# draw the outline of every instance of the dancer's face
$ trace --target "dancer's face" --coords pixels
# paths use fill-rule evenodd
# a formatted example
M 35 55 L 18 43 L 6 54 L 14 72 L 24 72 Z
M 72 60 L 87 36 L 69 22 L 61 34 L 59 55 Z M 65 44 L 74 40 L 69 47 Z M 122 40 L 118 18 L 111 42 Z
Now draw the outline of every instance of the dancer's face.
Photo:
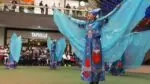
M 91 13 L 88 13 L 87 16 L 88 21 L 89 20 L 93 20 L 95 17 L 96 16 Z
M 92 30 L 89 30 L 88 33 L 88 38 L 92 38 Z

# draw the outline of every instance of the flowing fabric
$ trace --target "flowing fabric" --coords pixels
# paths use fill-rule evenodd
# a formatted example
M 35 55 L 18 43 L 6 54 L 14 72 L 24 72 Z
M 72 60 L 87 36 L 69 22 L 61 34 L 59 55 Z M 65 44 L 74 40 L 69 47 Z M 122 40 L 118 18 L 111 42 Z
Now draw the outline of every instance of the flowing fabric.
M 144 59 L 144 54 L 150 50 L 150 38 L 149 40 L 150 33 L 150 29 L 149 31 L 145 31 L 140 33 L 137 33 L 133 34 L 134 36 L 133 40 L 127 48 L 124 54 L 124 67 L 127 68 L 136 68 L 140 66 Z
M 10 62 L 14 62 L 13 56 L 11 56 L 15 54 L 15 49 L 13 48 L 17 45 L 15 45 L 15 41 L 17 38 L 17 37 L 16 33 L 13 33 L 10 40 L 10 57 L 9 58 Z
M 10 62 L 15 62 L 13 61 L 18 62 L 19 61 L 21 52 L 22 44 L 21 36 L 17 37 L 17 36 L 14 32 L 13 34 L 10 41 Z
M 121 7 L 115 14 L 110 17 L 109 16 L 109 21 L 107 25 L 105 25 L 102 29 L 102 47 L 104 51 L 108 51 L 116 42 L 117 41 L 121 38 L 120 37 L 131 32 L 139 22 L 141 20 L 142 20 L 145 15 L 146 10 L 149 5 L 150 7 L 150 0 L 124 0 L 124 2 Z
M 16 53 L 16 58 L 13 58 L 16 60 L 17 64 L 19 60 L 21 55 L 22 43 L 22 37 L 20 35 L 17 39 L 16 44 L 17 44 Z
M 105 25 L 102 26 L 102 28 L 100 27 L 101 23 L 99 22 L 100 25 L 95 27 L 101 28 L 101 35 L 102 49 L 102 53 L 106 62 L 112 62 L 117 60 L 120 59 L 125 51 L 129 54 L 135 55 L 133 57 L 140 57 L 139 59 L 144 57 L 145 52 L 150 48 L 149 46 L 146 47 L 148 48 L 142 47 L 140 46 L 143 45 L 145 45 L 144 46 L 149 44 L 150 42 L 146 44 L 142 44 L 141 42 L 141 37 L 143 37 L 143 40 L 147 40 L 149 38 L 145 35 L 149 35 L 150 37 L 150 31 L 147 31 L 147 33 L 140 32 L 138 33 L 131 33 L 131 32 L 140 21 L 141 20 L 144 18 L 147 7 L 149 7 L 150 5 L 150 0 L 124 0 L 124 1 L 121 6 L 117 11 L 115 9 L 112 11 L 116 11 L 115 13 L 110 16 L 105 17 L 109 19 L 109 22 Z M 83 20 L 75 20 L 77 21 L 71 19 L 67 16 L 61 12 L 57 10 L 54 10 L 54 20 L 60 31 L 63 34 L 68 38 L 71 45 L 76 55 L 82 60 L 83 60 L 84 56 L 85 45 L 86 39 L 85 41 L 86 32 L 87 34 L 86 26 L 84 26 L 87 22 Z M 139 48 L 134 48 L 134 46 L 131 46 L 134 42 L 141 43 L 141 45 L 137 45 L 138 46 L 145 51 L 140 51 L 137 49 Z M 141 54 L 134 54 L 137 52 L 130 52 L 126 50 L 129 49 L 134 49 L 134 51 L 138 51 Z M 138 65 L 142 63 L 140 63 L 136 63 L 132 64 L 137 66 Z M 134 60 L 140 62 L 142 61 L 136 60 Z M 109 12 L 111 13 L 107 15 L 109 15 L 113 12 Z
M 51 46 L 52 42 L 51 38 L 48 38 L 47 41 L 47 46 L 49 50 L 51 50 Z
M 128 45 L 126 50 L 122 56 L 121 59 L 114 62 L 113 63 L 111 67 L 111 70 L 110 70 L 113 76 L 114 75 L 120 75 L 124 74 L 125 70 L 123 69 L 126 69 L 131 68 L 129 69 L 134 68 L 140 67 L 140 66 L 143 61 L 144 57 L 143 55 L 148 51 L 149 51 L 150 47 L 150 39 L 146 39 L 144 38 L 149 38 L 150 34 L 150 31 L 143 31 L 145 32 L 138 33 L 134 33 L 131 35 L 129 36 L 132 36 L 131 43 Z M 119 68 L 118 64 L 120 61 L 121 66 Z
M 86 31 L 83 29 L 79 28 L 78 24 L 75 23 L 70 20 L 68 16 L 57 10 L 54 10 L 54 20 L 58 27 L 61 33 L 67 37 L 75 53 L 81 60 L 83 59 L 85 46 L 84 43 L 85 45 L 85 40 L 84 38 L 86 34 Z
M 60 61 L 62 60 L 62 57 L 66 47 L 66 43 L 64 38 L 62 38 L 58 40 L 56 44 L 56 52 L 57 60 Z
M 54 62 L 59 61 L 63 60 L 62 59 L 63 54 L 66 47 L 66 43 L 64 38 L 62 38 L 55 42 L 53 41 L 49 38 L 48 37 L 47 44 L 48 48 L 50 51 L 50 59 L 53 59 L 50 61 L 56 61 Z

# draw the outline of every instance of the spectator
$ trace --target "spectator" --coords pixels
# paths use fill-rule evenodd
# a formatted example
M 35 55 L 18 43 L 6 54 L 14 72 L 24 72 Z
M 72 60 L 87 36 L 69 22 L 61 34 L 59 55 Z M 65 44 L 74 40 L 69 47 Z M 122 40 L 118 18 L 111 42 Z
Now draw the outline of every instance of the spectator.
M 19 6 L 19 12 L 22 12 L 23 14 L 24 10 L 24 6 Z
M 41 10 L 41 14 L 44 14 L 43 2 L 42 0 L 39 4 Z
M 30 10 L 33 14 L 34 12 L 34 2 L 31 3 L 32 7 L 30 7 Z
M 45 4 L 45 14 L 48 15 L 48 6 L 49 5 Z
M 16 7 L 16 3 L 17 4 L 19 3 L 15 0 L 12 0 L 11 4 L 12 2 L 12 12 L 15 12 Z
M 78 8 L 77 15 L 78 17 L 82 15 L 81 8 Z
M 8 7 L 5 3 L 3 10 L 4 12 L 9 11 Z
M 59 1 L 58 6 L 58 10 L 61 11 L 61 3 Z
M 52 8 L 56 8 L 56 6 L 54 2 Z
M 66 14 L 69 15 L 70 13 L 70 8 L 71 8 L 69 4 L 67 4 L 65 8 L 66 8 Z
M 73 16 L 77 17 L 76 16 L 76 6 L 73 6 L 73 12 L 72 10 Z
M 10 3 L 14 4 L 18 4 L 19 3 L 15 0 L 11 0 L 13 1 Z
M 58 6 L 59 9 L 61 5 L 59 1 Z
M 54 4 L 53 2 L 52 9 L 52 11 L 55 7 L 56 8 L 55 2 Z

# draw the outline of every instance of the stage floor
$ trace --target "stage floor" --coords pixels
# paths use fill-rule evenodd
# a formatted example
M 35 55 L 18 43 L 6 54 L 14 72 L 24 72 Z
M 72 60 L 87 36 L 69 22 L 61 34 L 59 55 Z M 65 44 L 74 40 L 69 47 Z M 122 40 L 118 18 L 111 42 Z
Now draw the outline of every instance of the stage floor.
M 76 67 L 70 67 L 64 68 L 66 67 L 60 67 L 56 70 L 49 70 L 48 67 L 32 67 L 30 66 L 26 67 L 18 66 L 18 68 L 14 70 L 8 70 L 4 69 L 4 66 L 0 66 L 0 84 L 88 84 L 87 82 L 83 82 L 80 78 L 80 68 Z M 150 74 L 136 73 L 126 73 L 125 76 L 113 76 L 109 74 L 106 74 L 106 81 L 100 84 L 149 84 L 150 82 Z
M 140 68 L 134 69 L 129 69 L 126 71 L 130 72 L 143 73 L 150 73 L 150 66 L 141 66 Z

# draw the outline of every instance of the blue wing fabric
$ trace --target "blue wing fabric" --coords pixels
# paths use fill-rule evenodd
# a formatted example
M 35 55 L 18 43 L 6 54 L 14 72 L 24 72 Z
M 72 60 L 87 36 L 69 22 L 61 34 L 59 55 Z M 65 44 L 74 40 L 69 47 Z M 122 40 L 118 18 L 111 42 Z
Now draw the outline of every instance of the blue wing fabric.
M 21 55 L 22 43 L 22 37 L 20 36 L 16 39 L 16 43 L 17 45 L 15 51 L 15 55 L 14 60 L 18 63 L 19 60 Z
M 107 62 L 113 62 L 119 59 L 120 59 L 127 47 L 132 41 L 133 37 L 132 35 L 127 35 L 123 37 L 116 42 L 109 50 L 105 50 L 105 52 L 103 49 L 102 53 L 104 57 L 106 63 Z
M 126 61 L 129 61 L 125 63 L 128 63 L 125 65 L 129 67 L 129 63 L 132 64 L 134 65 L 132 66 L 136 65 L 135 67 L 140 65 L 142 62 L 146 52 L 150 49 L 150 40 L 148 39 L 150 35 L 150 31 L 144 31 L 142 32 L 137 32 L 129 34 L 125 36 L 118 40 L 114 46 L 112 48 L 107 51 L 103 51 L 103 55 L 105 56 L 105 61 L 108 62 L 113 62 L 121 58 L 121 56 L 129 56 L 127 57 L 132 59 Z M 142 59 L 140 60 L 135 60 L 131 58 L 135 58 L 137 57 L 138 59 Z M 136 43 L 136 47 L 135 45 Z
M 106 62 L 114 61 L 118 59 L 120 59 L 123 54 L 128 48 L 137 50 L 134 46 L 128 47 L 128 45 L 132 45 L 135 42 L 140 42 L 136 39 L 140 39 L 140 36 L 145 36 L 145 33 L 138 33 L 136 34 L 131 32 L 140 21 L 141 20 L 144 18 L 147 7 L 150 6 L 150 0 L 124 0 L 124 1 L 121 7 L 112 15 L 108 18 L 109 20 L 109 22 L 105 25 L 102 28 L 101 34 L 102 52 L 105 58 L 104 58 Z M 85 44 L 85 40 L 86 30 L 81 28 L 79 28 L 78 23 L 75 23 L 71 20 L 65 15 L 59 11 L 55 9 L 54 12 L 54 20 L 60 31 L 63 34 L 69 39 L 71 45 L 74 49 L 75 52 L 78 57 L 82 60 L 84 56 Z M 145 37 L 144 39 L 149 39 Z M 133 52 L 128 52 L 129 54 Z M 97 27 L 100 28 L 102 27 Z M 142 54 L 144 54 L 143 52 Z
M 62 59 L 63 54 L 66 47 L 66 43 L 64 38 L 59 39 L 56 43 L 56 47 L 54 51 L 56 52 L 54 52 L 56 56 L 55 58 L 58 58 L 55 60 L 59 61 L 63 60 Z M 48 48 L 51 52 L 52 49 L 51 49 L 53 45 L 52 46 L 52 42 L 51 38 L 48 38 L 47 43 Z
M 62 38 L 58 40 L 56 44 L 56 53 L 55 51 L 57 58 L 57 60 L 60 61 L 62 60 L 62 58 L 64 51 L 66 47 L 66 43 L 64 38 Z
M 102 29 L 102 36 L 101 40 L 102 42 L 102 46 L 103 50 L 107 50 L 111 48 L 120 38 L 122 36 L 131 32 L 140 21 L 141 20 L 144 18 L 147 7 L 150 5 L 150 0 L 124 0 L 124 1 L 121 7 L 120 8 L 115 14 L 110 17 L 109 16 L 109 20 L 108 24 L 105 25 Z
M 126 50 L 124 54 L 125 57 L 124 58 L 125 61 L 124 66 L 126 68 L 135 68 L 139 67 L 142 63 L 144 59 L 145 53 L 149 51 L 150 49 L 150 40 L 149 38 L 150 34 L 150 30 L 148 31 L 144 31 L 139 33 L 135 33 L 133 34 L 134 38 L 131 40 L 133 40 L 129 45 Z
M 13 33 L 10 40 L 10 57 L 9 58 L 10 62 L 13 62 L 14 61 L 14 57 L 13 57 L 15 54 L 15 49 L 16 45 L 15 44 L 17 37 L 16 33 Z
M 17 37 L 16 33 L 13 33 L 13 34 L 10 41 L 10 62 L 14 62 L 12 61 L 18 62 L 19 61 L 21 52 L 22 44 L 21 36 L 19 37 Z
M 78 24 L 74 22 L 66 15 L 59 11 L 60 10 L 55 9 L 54 12 L 54 20 L 59 29 L 61 33 L 67 37 L 72 47 L 76 49 L 74 49 L 75 51 L 77 56 L 82 59 L 82 57 L 84 56 L 84 52 L 85 44 L 84 46 L 85 42 L 85 38 L 84 38 L 86 34 L 86 30 L 84 29 L 79 28 Z M 79 52 L 80 54 L 80 55 L 78 54 Z

